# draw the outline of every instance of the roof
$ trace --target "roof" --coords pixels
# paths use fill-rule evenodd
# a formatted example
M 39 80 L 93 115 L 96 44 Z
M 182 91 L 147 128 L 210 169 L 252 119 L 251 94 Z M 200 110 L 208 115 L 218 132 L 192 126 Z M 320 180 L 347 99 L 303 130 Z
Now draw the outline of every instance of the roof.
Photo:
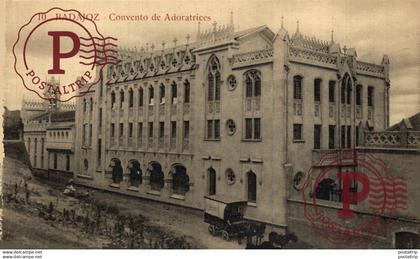
M 400 122 L 393 125 L 386 130 L 391 131 L 400 131 L 402 126 L 404 125 L 407 129 L 415 131 L 420 131 L 420 112 L 418 112 L 410 117 L 402 119 Z
M 213 195 L 209 196 L 205 196 L 205 199 L 213 200 L 219 202 L 226 204 L 239 203 L 247 203 L 247 201 L 246 200 L 242 200 L 229 197 L 227 197 L 219 195 Z

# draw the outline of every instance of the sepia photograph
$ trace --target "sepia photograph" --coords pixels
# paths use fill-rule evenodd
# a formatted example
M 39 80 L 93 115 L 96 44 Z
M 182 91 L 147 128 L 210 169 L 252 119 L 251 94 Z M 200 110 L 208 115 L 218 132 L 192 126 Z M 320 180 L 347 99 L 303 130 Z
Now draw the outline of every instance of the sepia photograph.
M 308 257 L 323 258 L 334 250 L 335 256 L 370 258 L 417 259 L 420 246 L 420 41 L 419 0 L 342 0 L 180 1 L 159 0 L 101 1 L 95 0 L 44 1 L 6 0 L 2 5 L 3 86 L 0 91 L 2 103 L 0 170 L 0 247 L 3 258 L 74 258 L 76 250 L 99 249 L 79 257 L 135 258 L 149 250 L 183 249 L 200 250 L 224 249 L 218 256 L 228 256 L 228 250 L 260 249 L 281 250 L 264 256 Z M 134 253 L 125 255 L 113 249 L 128 249 Z M 252 256 L 244 252 L 233 256 Z

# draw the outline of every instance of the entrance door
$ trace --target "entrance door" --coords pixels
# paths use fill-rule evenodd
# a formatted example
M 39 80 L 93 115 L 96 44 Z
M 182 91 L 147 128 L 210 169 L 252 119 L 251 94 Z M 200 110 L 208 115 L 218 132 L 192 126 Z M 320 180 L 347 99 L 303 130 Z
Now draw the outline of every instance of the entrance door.
M 211 167 L 207 170 L 208 178 L 208 195 L 215 195 L 216 193 L 216 171 Z
M 420 247 L 419 244 L 419 235 L 409 232 L 398 232 L 396 233 L 395 234 L 395 248 L 398 249 L 417 249 Z

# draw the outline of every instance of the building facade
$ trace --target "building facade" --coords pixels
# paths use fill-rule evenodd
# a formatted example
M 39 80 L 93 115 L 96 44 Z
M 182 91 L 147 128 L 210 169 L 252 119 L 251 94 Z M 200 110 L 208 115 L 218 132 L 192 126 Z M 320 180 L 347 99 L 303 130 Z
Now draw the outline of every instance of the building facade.
M 331 38 L 329 42 L 307 37 L 300 33 L 299 28 L 291 36 L 283 26 L 276 34 L 265 26 L 235 32 L 232 21 L 228 26 L 214 27 L 206 32 L 198 32 L 194 43 L 188 35 L 185 44 L 178 45 L 176 38 L 169 48 L 164 42 L 159 49 L 152 45 L 137 51 L 119 50 L 120 64 L 106 68 L 101 84 L 76 101 L 76 126 L 82 130 L 76 135 L 75 150 L 75 181 L 80 184 L 159 201 L 200 209 L 204 208 L 204 196 L 215 195 L 239 201 L 248 201 L 246 218 L 268 224 L 267 231 L 284 232 L 288 224 L 288 204 L 290 180 L 295 172 L 306 171 L 312 166 L 313 150 L 352 148 L 358 146 L 360 124 L 378 132 L 389 127 L 389 60 L 385 55 L 379 65 L 358 60 L 356 49 L 342 47 Z
M 60 103 L 57 101 L 44 101 L 24 100 L 22 108 L 22 118 L 24 126 L 24 139 L 25 145 L 29 158 L 31 166 L 34 172 L 49 177 L 56 177 L 60 179 L 72 178 L 75 165 L 74 158 L 75 124 L 75 105 L 70 103 Z

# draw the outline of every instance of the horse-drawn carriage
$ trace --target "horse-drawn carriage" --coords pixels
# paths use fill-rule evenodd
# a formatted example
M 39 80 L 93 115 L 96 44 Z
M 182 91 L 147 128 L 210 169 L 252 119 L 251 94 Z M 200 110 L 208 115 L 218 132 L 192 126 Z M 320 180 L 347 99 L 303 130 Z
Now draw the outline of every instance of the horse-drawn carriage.
M 265 224 L 245 219 L 244 217 L 247 206 L 247 201 L 229 200 L 214 195 L 205 197 L 205 206 L 204 221 L 209 224 L 208 229 L 209 233 L 214 236 L 221 234 L 222 238 L 227 241 L 231 240 L 233 238 L 237 238 L 239 244 L 246 237 L 247 243 L 254 243 L 253 238 L 255 237 L 255 245 L 260 245 L 265 231 Z

